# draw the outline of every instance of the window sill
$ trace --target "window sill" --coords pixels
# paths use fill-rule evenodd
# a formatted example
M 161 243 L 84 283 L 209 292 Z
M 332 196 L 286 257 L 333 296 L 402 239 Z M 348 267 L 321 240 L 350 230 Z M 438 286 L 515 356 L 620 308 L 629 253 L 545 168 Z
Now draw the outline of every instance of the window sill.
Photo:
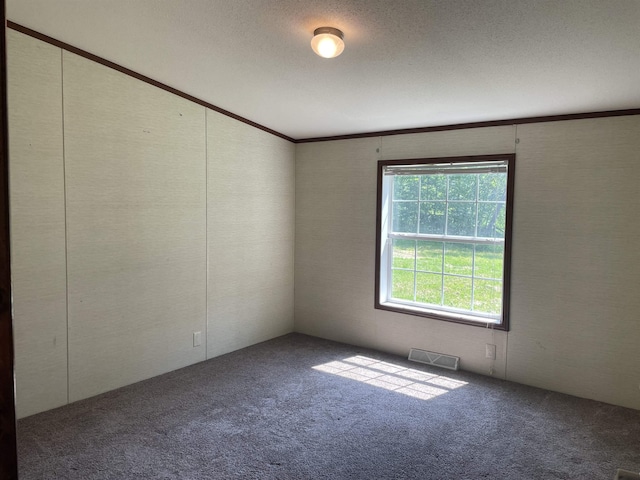
M 375 307 L 376 309 L 417 316 L 478 327 L 507 331 L 508 329 L 504 322 L 500 323 L 496 320 L 473 316 L 460 313 L 446 312 L 438 310 L 406 305 L 394 302 L 376 302 Z

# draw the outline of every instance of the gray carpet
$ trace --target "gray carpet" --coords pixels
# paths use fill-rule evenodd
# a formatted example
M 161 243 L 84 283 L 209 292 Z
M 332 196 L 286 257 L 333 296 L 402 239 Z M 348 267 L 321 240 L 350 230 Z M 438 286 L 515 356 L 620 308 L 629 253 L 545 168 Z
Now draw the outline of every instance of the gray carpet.
M 616 467 L 640 471 L 640 412 L 467 373 L 426 367 L 399 357 L 292 333 L 286 336 L 80 402 L 18 421 L 20 479 L 321 479 L 613 479 Z

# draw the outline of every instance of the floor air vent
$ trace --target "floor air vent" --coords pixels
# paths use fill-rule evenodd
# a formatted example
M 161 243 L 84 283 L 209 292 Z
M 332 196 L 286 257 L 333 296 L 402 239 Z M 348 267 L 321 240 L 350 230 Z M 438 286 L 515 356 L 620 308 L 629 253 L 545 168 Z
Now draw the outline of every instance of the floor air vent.
M 409 360 L 417 362 L 441 367 L 453 370 L 458 370 L 459 357 L 432 352 L 427 351 L 414 348 L 411 348 L 408 358 Z

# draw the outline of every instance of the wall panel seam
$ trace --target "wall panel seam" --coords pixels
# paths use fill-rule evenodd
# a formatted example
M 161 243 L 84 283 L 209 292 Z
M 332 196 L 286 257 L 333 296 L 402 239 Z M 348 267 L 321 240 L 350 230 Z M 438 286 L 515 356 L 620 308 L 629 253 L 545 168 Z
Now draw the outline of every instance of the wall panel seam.
M 509 352 L 509 348 L 508 343 L 510 330 L 505 333 L 505 341 L 504 364 L 504 376 L 505 380 L 509 380 L 508 365 Z M 518 154 L 518 127 L 517 123 L 514 127 L 514 153 L 517 160 Z M 514 206 L 512 207 L 514 210 L 514 217 L 515 215 L 515 190 L 514 193 Z M 516 182 L 514 178 L 514 191 L 517 187 Z M 513 258 L 513 248 L 512 246 L 511 255 Z M 510 302 L 509 308 L 512 309 L 513 307 Z M 513 269 L 513 263 L 511 263 L 511 269 Z M 511 284 L 510 286 L 511 290 L 513 287 Z M 509 316 L 511 317 L 511 312 L 509 312 Z M 513 275 L 511 279 L 513 282 Z M 512 226 L 512 232 L 513 230 L 513 224 Z M 512 245 L 513 243 L 513 237 L 512 239 Z
M 69 404 L 70 394 L 70 360 L 69 323 L 69 292 L 68 269 L 68 236 L 67 213 L 67 197 L 66 174 L 65 134 L 64 115 L 64 51 L 60 48 L 60 62 L 61 68 L 60 72 L 61 88 L 61 113 L 62 159 L 63 189 L 63 197 L 64 203 L 63 207 L 64 213 L 64 229 L 65 233 L 64 237 L 65 253 L 65 300 L 66 322 L 66 360 L 67 374 L 66 378 L 67 388 L 67 398 L 66 403 Z
M 209 240 L 208 217 L 208 192 L 209 188 L 208 165 L 209 156 L 208 149 L 208 120 L 207 109 L 204 107 L 204 116 L 205 164 L 205 356 L 204 360 L 208 360 L 208 339 L 209 301 L 208 303 L 209 292 L 208 288 L 209 282 Z

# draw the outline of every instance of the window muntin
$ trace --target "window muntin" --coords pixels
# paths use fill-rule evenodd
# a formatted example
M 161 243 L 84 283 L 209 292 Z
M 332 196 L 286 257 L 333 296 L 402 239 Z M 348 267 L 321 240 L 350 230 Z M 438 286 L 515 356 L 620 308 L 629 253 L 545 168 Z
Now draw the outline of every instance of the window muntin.
M 514 155 L 491 156 L 379 162 L 378 258 L 376 292 L 376 308 L 383 308 L 467 323 L 495 325 L 499 328 L 507 328 L 506 307 L 508 303 L 508 273 L 510 206 L 511 191 L 507 186 L 513 184 Z

